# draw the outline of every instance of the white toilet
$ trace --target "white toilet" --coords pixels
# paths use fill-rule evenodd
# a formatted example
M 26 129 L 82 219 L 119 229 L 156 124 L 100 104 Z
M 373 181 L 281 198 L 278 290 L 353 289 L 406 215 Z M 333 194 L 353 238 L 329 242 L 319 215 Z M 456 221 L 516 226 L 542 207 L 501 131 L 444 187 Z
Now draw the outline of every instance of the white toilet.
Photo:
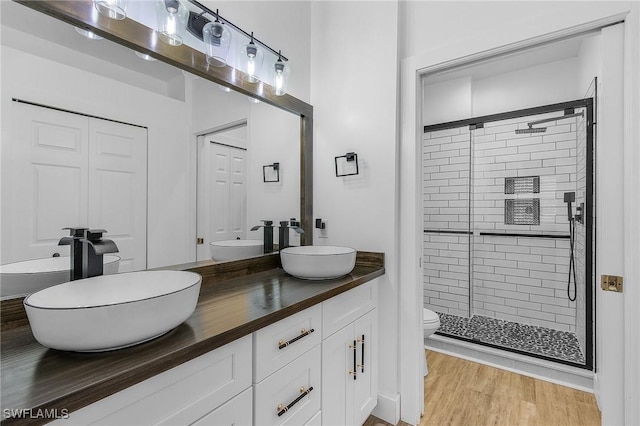
M 437 313 L 432 311 L 425 308 L 423 311 L 423 322 L 424 338 L 427 338 L 437 331 L 440 326 L 440 322 L 439 317 Z M 423 374 L 425 377 L 428 373 L 427 361 L 425 356 L 423 356 L 424 363 L 423 364 Z

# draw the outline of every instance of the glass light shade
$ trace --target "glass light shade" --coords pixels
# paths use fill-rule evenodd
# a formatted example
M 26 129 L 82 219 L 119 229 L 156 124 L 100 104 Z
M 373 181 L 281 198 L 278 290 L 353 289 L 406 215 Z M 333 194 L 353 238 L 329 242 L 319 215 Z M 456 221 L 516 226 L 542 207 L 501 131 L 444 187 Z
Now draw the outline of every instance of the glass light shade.
M 74 27 L 76 31 L 77 32 L 81 35 L 89 39 L 94 40 L 101 40 L 104 38 L 100 36 L 99 36 L 91 31 L 76 27 Z
M 207 62 L 211 65 L 217 67 L 224 67 L 227 63 L 227 58 L 230 46 L 232 36 L 230 31 L 220 22 L 208 22 L 203 29 L 203 40 L 205 44 Z
M 287 61 L 286 63 L 279 58 L 274 65 L 273 69 L 274 69 L 271 88 L 272 93 L 277 96 L 282 96 L 286 94 L 289 80 L 290 72 L 290 68 Z
M 189 11 L 186 5 L 180 0 L 161 0 L 156 3 L 156 16 L 158 24 L 157 30 L 160 40 L 165 43 L 172 46 L 180 46 L 183 42 L 183 40 L 186 30 Z
M 264 57 L 263 51 L 252 42 L 251 43 L 244 45 L 241 49 L 239 57 L 239 64 L 241 69 L 245 75 L 245 80 L 250 83 L 256 83 L 260 80 L 259 77 Z
M 94 5 L 100 14 L 114 20 L 124 20 L 126 17 L 126 9 L 128 4 L 128 0 L 93 0 Z

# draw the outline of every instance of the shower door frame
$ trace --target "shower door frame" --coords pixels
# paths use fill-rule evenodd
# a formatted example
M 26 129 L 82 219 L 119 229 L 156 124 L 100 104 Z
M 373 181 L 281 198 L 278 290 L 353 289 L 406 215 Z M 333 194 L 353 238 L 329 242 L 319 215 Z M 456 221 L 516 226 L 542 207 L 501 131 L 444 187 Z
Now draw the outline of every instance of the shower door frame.
M 585 242 L 585 314 L 586 318 L 585 355 L 585 364 L 581 364 L 488 343 L 459 336 L 446 334 L 445 336 L 490 347 L 593 371 L 594 367 L 595 332 L 594 321 L 596 308 L 594 295 L 595 277 L 595 254 L 594 225 L 596 216 L 594 209 L 594 146 L 594 109 L 595 103 L 592 97 L 570 101 L 540 106 L 523 109 L 424 126 L 423 133 L 469 126 L 469 132 L 483 127 L 484 123 L 517 118 L 552 112 L 562 111 L 573 108 L 585 108 L 587 133 L 586 138 L 586 187 L 585 222 L 586 235 Z M 472 270 L 473 266 L 472 259 L 469 259 L 469 315 L 472 315 Z M 445 231 L 445 233 L 463 233 L 460 231 Z M 472 199 L 469 199 L 469 209 L 471 209 Z M 468 233 L 471 238 L 472 234 L 471 228 Z M 471 256 L 471 241 L 470 243 L 469 255 Z M 471 181 L 469 185 L 471 191 L 472 186 Z

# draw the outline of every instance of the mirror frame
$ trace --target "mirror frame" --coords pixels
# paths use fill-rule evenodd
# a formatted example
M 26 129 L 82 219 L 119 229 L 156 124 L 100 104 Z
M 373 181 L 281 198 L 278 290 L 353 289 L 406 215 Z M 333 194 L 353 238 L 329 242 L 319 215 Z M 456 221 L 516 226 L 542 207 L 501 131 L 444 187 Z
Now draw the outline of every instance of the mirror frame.
M 232 89 L 237 92 L 257 99 L 268 104 L 300 116 L 300 203 L 301 227 L 307 231 L 301 235 L 301 245 L 313 245 L 313 106 L 288 94 L 281 96 L 272 95 L 268 84 L 263 82 L 255 84 L 245 82 L 241 76 L 242 72 L 229 66 L 221 67 L 211 67 L 207 64 L 206 55 L 184 44 L 180 46 L 170 46 L 159 41 L 156 31 L 128 18 L 121 21 L 112 20 L 97 13 L 91 0 L 57 0 L 53 1 L 33 0 L 13 0 L 18 3 L 67 23 L 93 32 L 106 39 L 141 53 L 145 53 L 161 61 L 205 79 Z

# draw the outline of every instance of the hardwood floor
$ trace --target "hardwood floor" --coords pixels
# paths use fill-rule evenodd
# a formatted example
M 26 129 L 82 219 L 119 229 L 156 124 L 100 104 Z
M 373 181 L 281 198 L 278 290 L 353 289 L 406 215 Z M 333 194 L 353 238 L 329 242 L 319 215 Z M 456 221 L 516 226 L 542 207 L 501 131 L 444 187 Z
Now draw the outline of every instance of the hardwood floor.
M 588 426 L 601 424 L 601 417 L 593 394 L 554 384 L 540 380 L 427 350 L 429 374 L 425 379 L 425 413 L 419 425 L 451 425 L 455 426 L 482 425 L 507 425 L 511 426 L 530 425 L 580 425 Z M 391 426 L 390 424 L 371 416 L 364 425 L 371 426 Z

